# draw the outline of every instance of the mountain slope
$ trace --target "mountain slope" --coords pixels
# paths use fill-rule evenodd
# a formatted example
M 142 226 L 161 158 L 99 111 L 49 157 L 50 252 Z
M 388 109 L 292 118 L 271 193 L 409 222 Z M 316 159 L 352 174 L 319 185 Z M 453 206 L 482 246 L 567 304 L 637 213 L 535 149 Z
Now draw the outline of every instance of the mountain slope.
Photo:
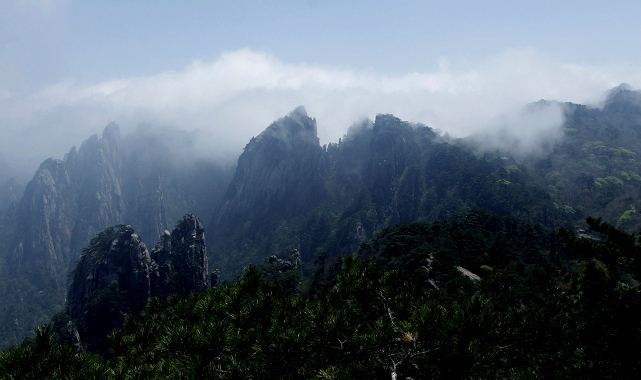
M 603 105 L 599 108 L 569 103 L 563 104 L 565 112 L 565 121 L 563 127 L 563 138 L 557 141 L 545 155 L 528 157 L 511 161 L 510 165 L 533 183 L 546 190 L 553 198 L 559 208 L 565 208 L 576 223 L 586 226 L 583 221 L 587 216 L 602 217 L 608 222 L 629 232 L 635 232 L 641 229 L 641 218 L 636 211 L 641 206 L 639 189 L 641 184 L 641 92 L 631 90 L 624 84 L 610 91 Z
M 304 261 L 310 261 L 316 253 L 326 251 L 333 255 L 352 253 L 378 230 L 394 224 L 415 221 L 431 221 L 444 218 L 450 214 L 476 206 L 552 226 L 568 224 L 567 216 L 555 207 L 550 196 L 541 188 L 530 184 L 527 179 L 506 171 L 500 155 L 477 156 L 469 149 L 448 142 L 428 127 L 402 121 L 391 115 L 378 115 L 373 124 L 356 124 L 340 142 L 321 148 L 316 137 L 315 122 L 299 108 L 286 117 L 274 123 L 256 138 L 252 139 L 239 159 L 236 174 L 212 222 L 213 236 L 212 266 L 222 268 L 227 279 L 250 262 L 260 262 L 269 255 L 286 256 L 294 249 L 299 251 Z
M 166 230 L 160 238 L 162 244 L 154 248 L 150 253 L 145 245 L 131 227 L 123 225 L 107 228 L 92 239 L 89 245 L 84 251 L 73 272 L 73 281 L 69 290 L 66 312 L 58 314 L 54 319 L 54 329 L 69 342 L 96 352 L 105 352 L 109 346 L 107 336 L 115 328 L 122 327 L 127 315 L 140 313 L 146 306 L 152 296 L 165 302 L 171 293 L 184 297 L 192 293 L 205 291 L 209 287 L 210 277 L 208 271 L 204 230 L 198 218 L 192 214 L 187 214 L 170 233 Z
M 591 378 L 637 379 L 641 358 L 641 291 L 617 281 L 617 272 L 635 260 L 641 248 L 636 237 L 599 222 L 590 223 L 603 239 L 581 239 L 562 229 L 557 235 L 540 226 L 476 209 L 432 224 L 415 223 L 390 227 L 362 246 L 355 255 L 332 259 L 333 263 L 319 263 L 311 280 L 313 292 L 293 294 L 255 266 L 248 266 L 238 280 L 187 298 L 173 297 L 165 304 L 153 298 L 139 315 L 132 316 L 112 336 L 113 347 L 108 358 L 94 357 L 59 343 L 48 326 L 36 330 L 34 337 L 0 356 L 0 378 L 164 378 L 313 379 L 379 379 L 392 378 L 437 379 L 490 378 L 506 379 L 538 377 L 560 379 Z M 318 280 L 323 277 L 328 280 L 324 287 Z M 641 274 L 637 262 L 633 274 Z
M 585 216 L 603 217 L 605 221 L 631 232 L 641 227 L 641 218 L 638 214 L 641 179 L 641 102 L 639 93 L 623 86 L 613 90 L 601 109 L 574 104 L 564 104 L 565 120 L 561 130 L 535 154 L 498 149 L 494 152 L 478 148 L 472 140 L 457 140 L 442 136 L 427 126 L 405 122 L 391 115 L 378 115 L 373 122 L 365 121 L 353 125 L 339 142 L 320 147 L 314 120 L 301 107 L 271 125 L 248 143 L 234 172 L 209 162 L 192 162 L 179 146 L 190 139 L 183 136 L 157 137 L 145 132 L 122 138 L 114 125 L 106 128 L 102 138 L 94 136 L 61 161 L 47 160 L 27 187 L 20 206 L 2 217 L 3 224 L 11 226 L 0 259 L 4 274 L 0 281 L 3 305 L 0 335 L 14 342 L 34 324 L 46 320 L 64 303 L 66 276 L 85 243 L 106 226 L 124 223 L 132 225 L 149 246 L 170 220 L 195 211 L 206 219 L 210 264 L 228 280 L 236 276 L 248 263 L 261 263 L 272 254 L 285 259 L 296 250 L 303 262 L 303 271 L 308 270 L 317 254 L 336 256 L 351 254 L 380 230 L 399 223 L 436 221 L 477 206 L 551 228 L 565 227 L 583 230 Z M 542 101 L 534 106 L 555 103 Z
M 189 159 L 189 141 L 182 135 L 167 136 L 142 131 L 123 138 L 117 125 L 109 124 L 100 138 L 94 135 L 77 149 L 73 147 L 63 160 L 48 159 L 43 163 L 27 186 L 18 206 L 5 223 L 9 230 L 3 245 L 6 250 L 2 252 L 3 274 L 0 278 L 0 316 L 4 325 L 0 328 L 0 342 L 2 346 L 19 341 L 34 325 L 44 323 L 63 307 L 67 292 L 68 274 L 73 268 L 82 250 L 95 235 L 107 227 L 120 224 L 129 224 L 135 228 L 142 241 L 153 246 L 163 231 L 168 228 L 167 221 L 177 219 L 186 213 L 213 209 L 226 188 L 231 176 L 231 168 L 203 161 Z

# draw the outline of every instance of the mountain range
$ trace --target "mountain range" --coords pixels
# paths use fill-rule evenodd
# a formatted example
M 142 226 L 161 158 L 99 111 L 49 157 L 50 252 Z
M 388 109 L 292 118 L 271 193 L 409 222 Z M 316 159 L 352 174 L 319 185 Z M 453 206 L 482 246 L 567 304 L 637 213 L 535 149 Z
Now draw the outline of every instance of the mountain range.
M 520 154 L 512 149 L 482 146 L 478 138 L 455 139 L 424 125 L 407 122 L 386 113 L 352 125 L 340 142 L 320 145 L 315 121 L 301 106 L 270 125 L 259 135 L 251 139 L 233 166 L 196 159 L 189 155 L 189 133 L 175 132 L 172 136 L 141 130 L 123 137 L 116 124 L 107 125 L 101 136 L 92 136 L 78 148 L 73 147 L 62 160 L 49 159 L 43 162 L 20 196 L 21 184 L 0 176 L 0 202 L 0 271 L 0 340 L 3 347 L 20 342 L 36 325 L 45 323 L 66 307 L 70 274 L 90 240 L 106 228 L 117 225 L 130 225 L 146 246 L 163 246 L 159 238 L 186 214 L 196 214 L 204 223 L 210 269 L 219 269 L 223 279 L 232 280 L 250 263 L 261 264 L 269 255 L 285 259 L 296 249 L 304 269 L 320 255 L 330 257 L 350 255 L 384 228 L 402 223 L 437 221 L 476 207 L 550 228 L 585 229 L 585 216 L 595 216 L 627 231 L 640 230 L 641 220 L 637 212 L 641 179 L 641 93 L 621 85 L 610 91 L 602 107 L 550 102 L 563 110 L 564 121 L 555 138 L 543 142 L 535 153 Z

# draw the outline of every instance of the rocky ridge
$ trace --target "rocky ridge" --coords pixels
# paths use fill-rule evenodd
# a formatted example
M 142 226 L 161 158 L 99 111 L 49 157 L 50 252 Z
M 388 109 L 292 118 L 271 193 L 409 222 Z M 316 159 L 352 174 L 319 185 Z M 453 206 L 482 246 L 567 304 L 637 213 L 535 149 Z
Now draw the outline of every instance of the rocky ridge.
M 304 107 L 298 107 L 288 115 L 273 123 L 257 137 L 252 138 L 239 158 L 236 173 L 222 201 L 213 223 L 217 227 L 214 232 L 214 239 L 232 232 L 226 227 L 232 228 L 241 225 L 246 234 L 255 236 L 263 234 L 265 225 L 278 225 L 281 221 L 303 215 L 316 206 L 316 202 L 324 196 L 324 186 L 321 175 L 323 152 L 317 136 L 316 120 L 308 117 Z
M 106 126 L 101 136 L 94 135 L 81 144 L 79 148 L 74 147 L 61 159 L 46 159 L 25 187 L 9 183 L 10 192 L 20 191 L 21 198 L 5 197 L 5 186 L 0 182 L 0 224 L 2 228 L 0 249 L 0 319 L 0 348 L 16 344 L 32 331 L 33 326 L 45 323 L 65 304 L 70 280 L 68 274 L 74 267 L 83 249 L 97 233 L 110 226 L 123 224 L 132 226 L 140 240 L 149 246 L 155 244 L 159 235 L 168 227 L 168 221 L 177 220 L 186 213 L 201 212 L 209 219 L 231 179 L 233 167 L 197 158 L 193 150 L 193 135 L 188 132 L 140 129 L 125 136 L 121 135 L 119 127 L 113 123 Z
M 160 239 L 161 243 L 150 253 L 145 245 L 130 226 L 121 225 L 108 228 L 96 236 L 85 250 L 74 272 L 73 281 L 68 294 L 67 314 L 70 320 L 75 321 L 81 326 L 81 340 L 88 341 L 104 349 L 106 333 L 114 328 L 122 326 L 125 315 L 142 312 L 150 297 L 157 297 L 161 300 L 166 300 L 169 295 L 174 293 L 184 297 L 191 293 L 205 291 L 208 287 L 209 281 L 204 230 L 200 221 L 194 214 L 187 214 L 171 232 L 165 230 Z
M 56 292 L 64 291 L 65 285 L 63 279 L 83 247 L 91 237 L 108 226 L 115 225 L 124 221 L 141 228 L 141 238 L 148 241 L 159 235 L 166 224 L 164 212 L 164 197 L 156 176 L 132 179 L 138 175 L 126 166 L 122 150 L 122 139 L 117 125 L 111 124 L 105 128 L 101 139 L 96 134 L 83 143 L 79 149 L 72 148 L 63 160 L 48 159 L 41 166 L 26 188 L 18 209 L 17 241 L 9 261 L 12 271 L 30 276 L 57 279 Z M 147 213 L 135 213 L 136 208 L 145 208 Z
M 320 147 L 315 123 L 300 106 L 287 116 L 275 122 L 248 143 L 239 159 L 236 174 L 221 202 L 211 225 L 214 247 L 212 259 L 228 279 L 245 265 L 262 261 L 265 256 L 283 257 L 293 250 L 299 250 L 302 262 L 310 262 L 318 252 L 327 252 L 331 256 L 351 254 L 377 231 L 395 224 L 416 221 L 434 221 L 474 206 L 484 207 L 499 213 L 550 224 L 565 223 L 558 215 L 549 196 L 506 171 L 500 157 L 490 155 L 486 157 L 476 155 L 424 125 L 407 122 L 391 115 L 378 114 L 373 122 L 363 122 L 353 125 L 339 142 Z

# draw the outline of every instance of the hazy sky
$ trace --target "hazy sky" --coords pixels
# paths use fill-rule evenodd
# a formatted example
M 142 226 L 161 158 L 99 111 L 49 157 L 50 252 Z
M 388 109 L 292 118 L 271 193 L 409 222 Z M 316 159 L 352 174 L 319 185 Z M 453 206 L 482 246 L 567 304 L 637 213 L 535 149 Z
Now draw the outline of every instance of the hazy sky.
M 625 81 L 636 89 L 641 88 L 641 51 L 637 37 L 641 35 L 641 2 L 637 1 L 383 1 L 322 0 L 276 1 L 113 1 L 0 0 L 0 155 L 11 161 L 33 166 L 50 156 L 58 157 L 114 120 L 126 133 L 141 123 L 201 131 L 201 148 L 215 155 L 238 153 L 247 141 L 276 119 L 302 104 L 317 121 L 322 143 L 337 141 L 357 119 L 387 112 L 461 136 L 492 124 L 522 105 L 542 98 L 596 104 L 608 89 Z

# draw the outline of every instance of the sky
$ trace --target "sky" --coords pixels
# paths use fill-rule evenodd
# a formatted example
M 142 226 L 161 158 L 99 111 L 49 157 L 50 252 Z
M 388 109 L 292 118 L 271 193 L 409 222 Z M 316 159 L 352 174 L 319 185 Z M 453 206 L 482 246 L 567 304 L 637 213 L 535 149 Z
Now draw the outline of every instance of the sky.
M 320 0 L 154 1 L 0 0 L 0 157 L 14 166 L 33 171 L 47 157 L 57 158 L 113 121 L 127 134 L 141 125 L 189 130 L 198 135 L 196 150 L 213 157 L 237 157 L 246 143 L 274 121 L 301 105 L 317 120 L 321 144 L 338 141 L 352 123 L 387 112 L 409 121 L 419 122 L 459 137 L 497 126 L 518 131 L 548 130 L 551 124 L 539 116 L 522 121 L 518 109 L 540 99 L 598 105 L 610 88 L 626 82 L 634 89 L 641 89 L 641 50 L 639 45 L 641 1 L 438 1 L 390 1 Z

